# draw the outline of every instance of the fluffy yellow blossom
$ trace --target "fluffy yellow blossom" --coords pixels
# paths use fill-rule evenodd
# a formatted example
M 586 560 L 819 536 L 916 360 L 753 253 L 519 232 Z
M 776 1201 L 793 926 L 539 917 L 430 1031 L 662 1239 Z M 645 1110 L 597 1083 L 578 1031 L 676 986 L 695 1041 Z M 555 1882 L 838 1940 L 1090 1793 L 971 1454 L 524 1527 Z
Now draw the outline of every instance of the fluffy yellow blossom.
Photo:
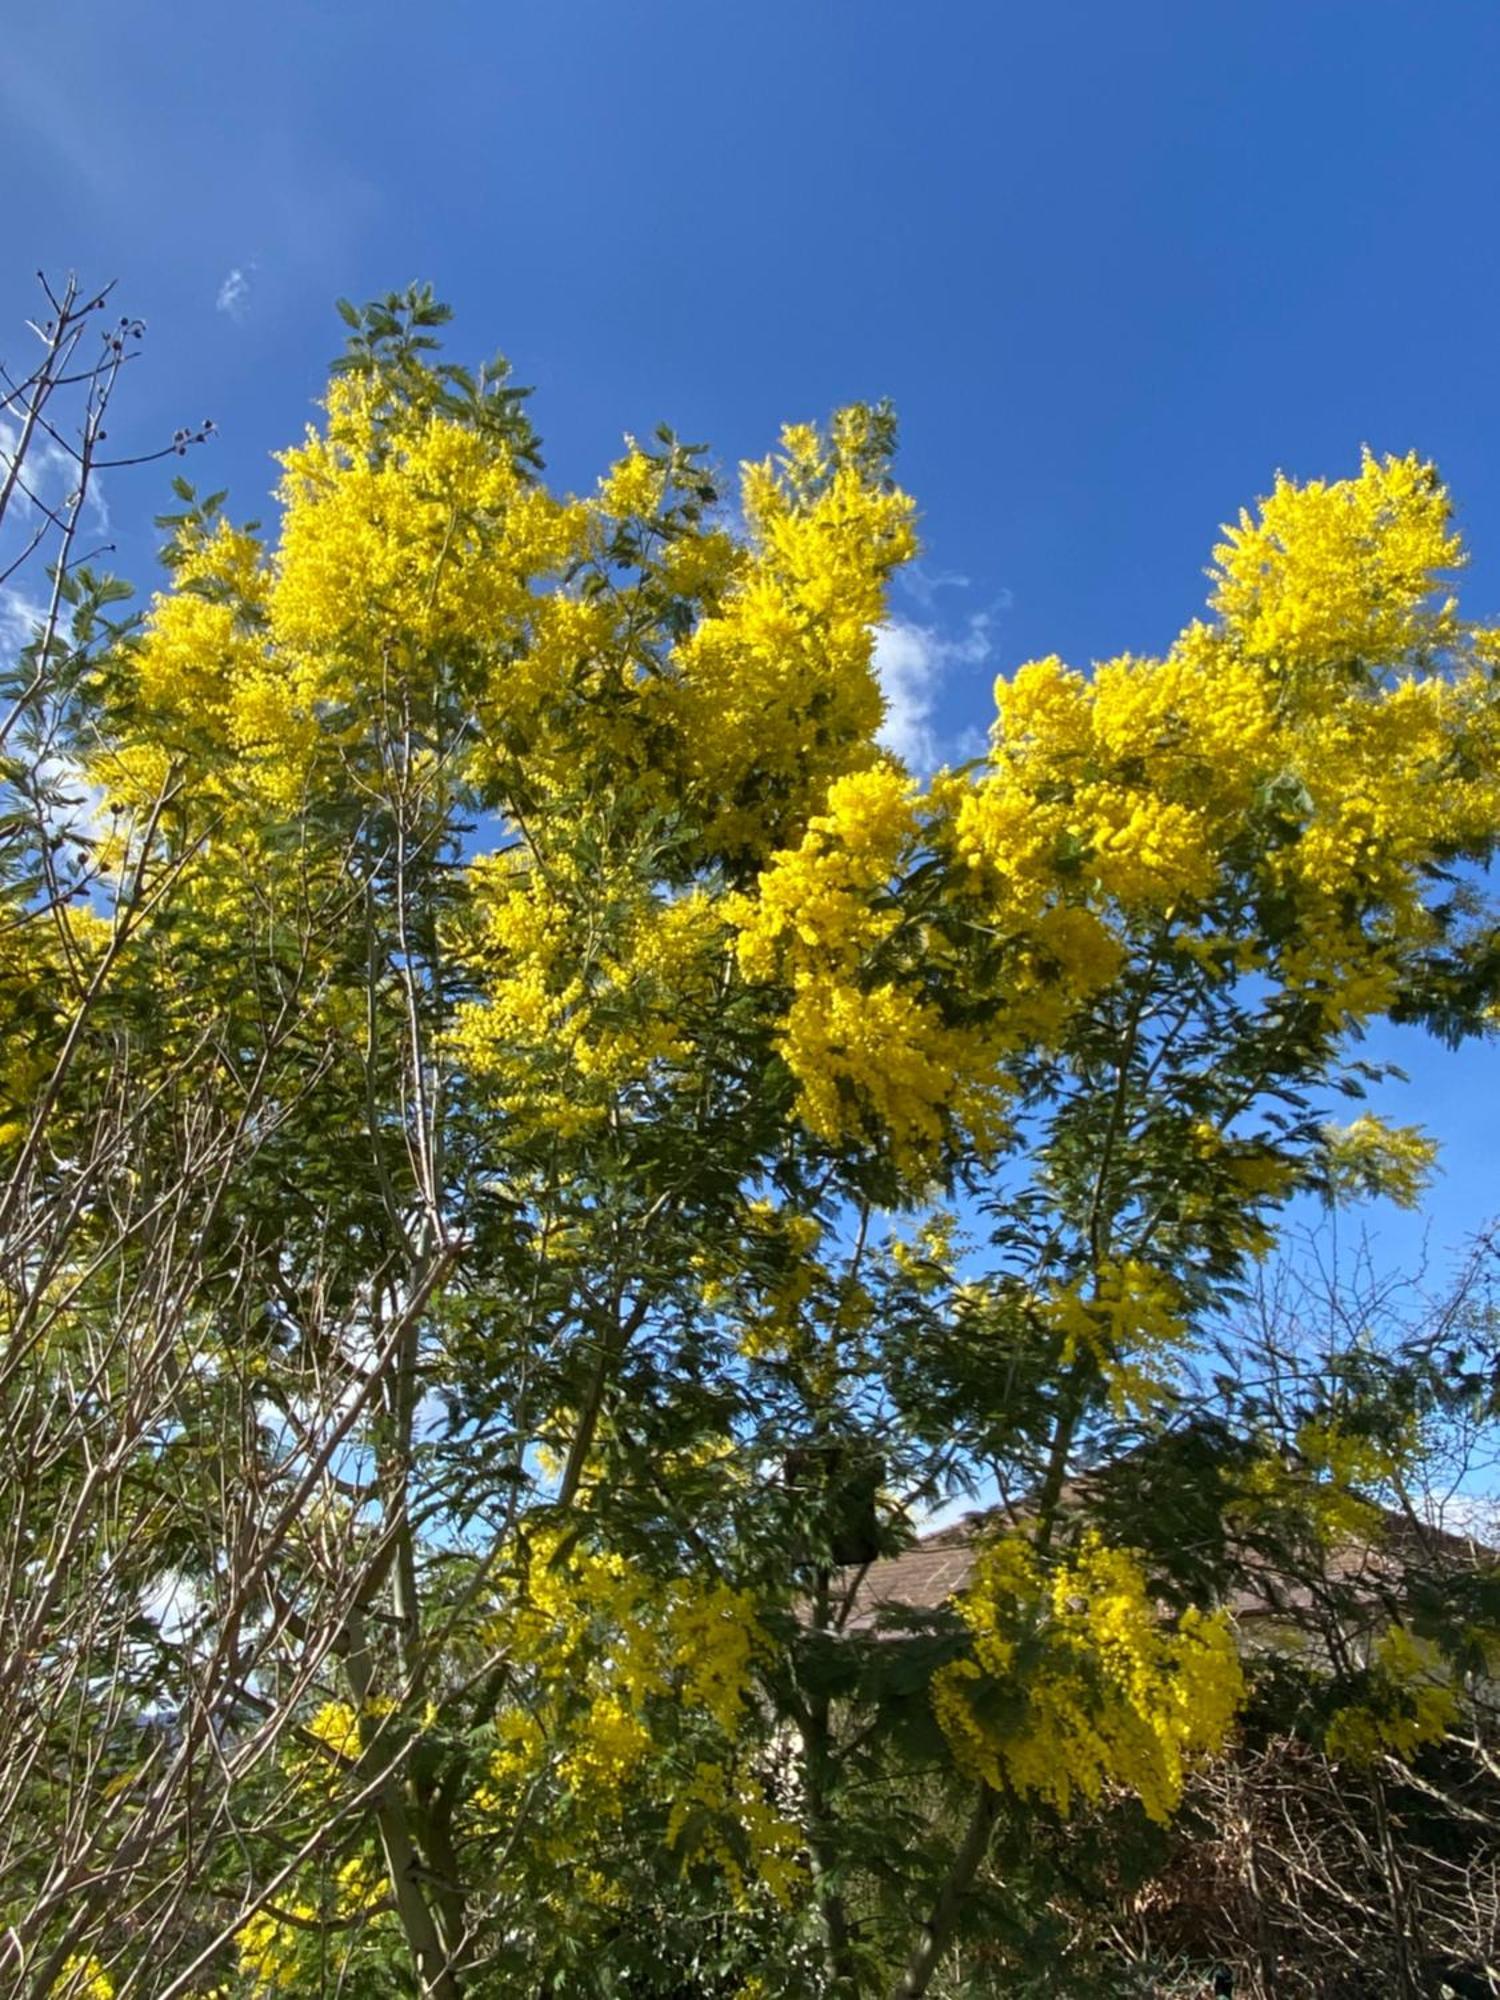
M 1281 477 L 1255 517 L 1246 512 L 1215 552 L 1213 606 L 1243 651 L 1291 673 L 1324 673 L 1427 655 L 1448 642 L 1453 632 L 1452 600 L 1434 596 L 1436 575 L 1463 562 L 1461 542 L 1451 526 L 1452 506 L 1432 467 L 1414 455 L 1378 460 L 1366 452 L 1357 479 L 1299 485 Z
M 520 1594 L 486 1634 L 535 1682 L 525 1702 L 498 1712 L 495 1724 L 500 1746 L 491 1756 L 489 1797 L 496 1808 L 512 1789 L 550 1766 L 577 1804 L 604 1821 L 619 1815 L 626 1803 L 626 1788 L 658 1747 L 659 1705 L 684 1704 L 732 1745 L 746 1720 L 753 1666 L 767 1642 L 746 1596 L 724 1584 L 655 1578 L 617 1554 L 593 1551 L 550 1534 L 533 1537 Z
M 631 868 L 589 872 L 564 855 L 543 864 L 518 851 L 472 864 L 472 922 L 467 946 L 485 996 L 457 1009 L 450 1044 L 470 1074 L 502 1098 L 520 1130 L 546 1130 L 562 1135 L 584 1131 L 660 1092 L 668 1098 L 693 1088 L 701 1073 L 693 1030 L 696 1009 L 711 1009 L 726 950 L 726 926 L 711 897 L 700 891 L 664 896 Z
M 1343 1127 L 1324 1127 L 1330 1186 L 1335 1198 L 1384 1197 L 1407 1209 L 1416 1206 L 1427 1184 L 1437 1153 L 1437 1145 L 1415 1126 L 1393 1126 L 1367 1113 Z
M 300 1993 L 315 1981 L 321 1984 L 330 1950 L 336 1963 L 358 1940 L 359 1932 L 350 1919 L 376 1920 L 386 1906 L 388 1891 L 380 1866 L 362 1854 L 345 1860 L 320 1887 L 318 1903 L 303 1896 L 290 1897 L 278 1906 L 297 1922 L 284 1921 L 274 1910 L 260 1910 L 241 1927 L 236 1940 L 240 1971 L 253 1981 L 255 1994 Z
M 1075 1559 L 1045 1567 L 1020 1537 L 1001 1538 L 979 1552 L 970 1586 L 957 1603 L 972 1640 L 972 1654 L 942 1670 L 933 1682 L 933 1706 L 959 1766 L 997 1788 L 1042 1798 L 1066 1814 L 1078 1797 L 1095 1802 L 1109 1786 L 1134 1791 L 1151 1817 L 1165 1822 L 1180 1799 L 1186 1760 L 1222 1747 L 1243 1695 L 1243 1677 L 1227 1620 L 1189 1609 L 1171 1626 L 1151 1599 L 1136 1558 L 1086 1535 Z
M 485 1636 L 511 1663 L 516 1695 L 496 1713 L 487 1782 L 475 1802 L 482 1819 L 503 1822 L 545 1776 L 556 1784 L 570 1863 L 590 1854 L 632 1805 L 659 1787 L 668 1845 L 680 1848 L 684 1864 L 706 1862 L 722 1869 L 738 1902 L 749 1897 L 755 1884 L 784 1902 L 802 1880 L 799 1832 L 772 1810 L 742 1757 L 754 1670 L 769 1645 L 747 1595 L 721 1582 L 655 1576 L 627 1559 L 551 1532 L 533 1535 L 516 1597 L 491 1622 Z M 679 1771 L 684 1739 L 700 1749 L 694 1777 L 684 1784 Z
M 725 913 L 739 929 L 738 958 L 746 977 L 791 988 L 779 1042 L 799 1089 L 798 1112 L 808 1129 L 834 1145 L 872 1129 L 887 1141 L 899 1166 L 917 1177 L 932 1163 L 949 1129 L 963 1130 L 981 1153 L 992 1152 L 1003 1130 L 1004 1089 L 997 1070 L 1004 1039 L 989 1025 L 954 1022 L 910 980 L 875 972 L 902 922 L 890 886 L 911 854 L 919 823 L 911 783 L 895 768 L 880 766 L 837 780 L 798 848 L 780 851 L 760 877 L 755 896 L 731 898 Z M 890 971 L 902 973 L 902 953 L 895 954 Z
M 681 761 L 676 782 L 709 813 L 707 837 L 717 849 L 764 854 L 803 827 L 835 778 L 871 764 L 884 703 L 873 667 L 873 633 L 884 614 L 886 579 L 915 550 L 911 500 L 885 482 L 864 414 L 852 410 L 836 420 L 828 440 L 808 426 L 784 432 L 782 462 L 745 468 L 741 499 L 750 531 L 751 559 L 719 604 L 673 652 L 668 670 L 642 689 L 643 719 L 649 729 L 667 729 Z
M 305 1724 L 306 1731 L 337 1757 L 349 1761 L 358 1760 L 362 1748 L 359 1716 L 354 1708 L 343 1702 L 331 1702 L 321 1705 Z
M 724 1875 L 737 1908 L 749 1907 L 751 1881 L 758 1881 L 781 1908 L 790 1909 L 806 1890 L 808 1875 L 799 1828 L 770 1805 L 753 1778 L 719 1764 L 700 1762 L 674 1802 L 667 1829 L 668 1846 L 680 1849 L 684 1868 L 700 1861 L 712 1864 Z
M 529 630 L 537 579 L 555 580 L 588 545 L 588 509 L 554 499 L 519 469 L 493 435 L 451 417 L 417 409 L 394 412 L 364 380 L 344 376 L 329 387 L 324 425 L 283 456 L 280 538 L 269 553 L 250 535 L 223 525 L 193 532 L 179 547 L 171 591 L 156 598 L 135 661 L 135 697 L 142 734 L 202 766 L 196 784 L 286 808 L 301 799 L 321 764 L 364 731 L 372 707 L 415 685 L 431 688 L 436 672 L 465 675 L 477 698 L 510 681 L 524 694 L 527 679 L 502 672 Z M 121 748 L 101 755 L 94 775 L 122 800 L 141 800 L 148 789 Z
M 1377 1487 L 1390 1484 L 1409 1466 L 1421 1442 L 1413 1421 L 1408 1419 L 1394 1430 L 1376 1435 L 1331 1417 L 1307 1420 L 1297 1428 L 1296 1446 L 1310 1471 L 1343 1487 Z
M 74 1955 L 68 1958 L 51 1990 L 57 2000 L 114 2000 L 115 1984 L 97 1958 Z
M 1365 1698 L 1338 1708 L 1328 1724 L 1324 1742 L 1330 1757 L 1355 1763 L 1372 1763 L 1388 1752 L 1409 1760 L 1422 1745 L 1440 1741 L 1458 1717 L 1459 1705 L 1451 1674 L 1435 1650 L 1401 1625 L 1391 1625 L 1373 1647 Z
M 1366 460 L 1357 479 L 1298 487 L 1287 481 L 1217 551 L 1215 622 L 1189 625 L 1165 660 L 1111 660 L 1087 678 L 1053 657 L 1028 664 L 996 686 L 998 716 L 988 768 L 946 790 L 956 854 L 968 867 L 973 898 L 999 932 L 1024 938 L 1045 911 L 1073 905 L 1112 929 L 1145 919 L 1175 927 L 1186 949 L 1213 954 L 1248 902 L 1275 913 L 1273 929 L 1246 967 L 1314 1005 L 1336 1031 L 1388 1008 L 1399 987 L 1402 958 L 1435 938 L 1425 866 L 1448 853 L 1485 845 L 1500 811 L 1487 635 L 1462 629 L 1436 578 L 1462 558 L 1446 496 L 1431 469 L 1417 460 Z
M 1117 1413 L 1148 1408 L 1161 1392 L 1164 1364 L 1188 1347 L 1186 1306 L 1178 1288 L 1167 1275 L 1135 1258 L 1106 1261 L 1092 1278 L 1055 1286 L 1033 1301 L 1039 1317 L 1062 1336 L 1060 1356 L 1063 1365 L 1071 1366 L 1080 1354 L 1087 1354 L 1100 1370 Z
M 830 788 L 826 811 L 813 818 L 799 847 L 778 853 L 760 879 L 756 896 L 731 903 L 729 915 L 740 927 L 738 954 L 742 967 L 751 977 L 769 977 L 783 964 L 793 977 L 829 967 L 851 973 L 900 920 L 896 911 L 871 906 L 895 877 L 917 829 L 912 786 L 902 773 L 884 766 L 842 778 Z
M 252 1977 L 259 1992 L 294 1991 L 301 1976 L 305 1934 L 298 1925 L 282 1922 L 265 1912 L 259 1912 L 242 1927 L 237 1940 L 240 1971 Z M 316 1922 L 317 1911 L 311 1903 L 300 1901 L 290 1906 L 291 1913 L 309 1923 Z
M 786 1015 L 781 1046 L 800 1087 L 799 1114 L 809 1130 L 834 1144 L 872 1129 L 887 1138 L 897 1163 L 917 1176 L 935 1157 L 943 1139 L 953 1125 L 964 1130 L 981 1156 L 992 1153 L 1003 1129 L 1004 1088 L 998 1079 L 992 1045 L 981 1029 L 950 1028 L 936 1009 L 890 981 L 865 990 L 830 977 L 806 976 L 799 982 Z
M 320 660 L 331 675 L 353 647 L 373 660 L 383 642 L 424 648 L 494 639 L 514 628 L 530 606 L 529 576 L 557 571 L 584 547 L 586 514 L 530 482 L 492 436 L 445 416 L 415 410 L 392 428 L 371 387 L 357 377 L 337 378 L 328 391 L 326 427 L 283 456 L 283 524 L 270 608 L 276 637 L 291 650 Z
M 598 504 L 602 512 L 624 519 L 652 516 L 660 505 L 663 493 L 663 472 L 630 442 L 631 447 L 624 458 L 617 462 L 600 485 Z

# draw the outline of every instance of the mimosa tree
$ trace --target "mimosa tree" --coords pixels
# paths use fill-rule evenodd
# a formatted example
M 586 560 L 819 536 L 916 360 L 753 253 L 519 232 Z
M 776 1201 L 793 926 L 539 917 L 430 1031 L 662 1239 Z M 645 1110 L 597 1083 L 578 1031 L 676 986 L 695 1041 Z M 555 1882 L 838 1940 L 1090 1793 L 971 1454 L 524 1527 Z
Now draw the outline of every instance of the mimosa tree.
M 1186 1574 L 1159 1518 L 1091 1527 L 1063 1503 L 1077 1466 L 1155 1435 L 1192 1397 L 1189 1360 L 1301 1189 L 1411 1185 L 1427 1143 L 1370 1119 L 1330 1125 L 1362 1029 L 1392 1015 L 1477 1030 L 1493 993 L 1493 918 L 1479 875 L 1500 826 L 1494 634 L 1463 622 L 1443 580 L 1462 558 L 1443 486 L 1418 458 L 1368 459 L 1345 481 L 1277 487 L 1217 549 L 1209 609 L 1160 659 L 1032 663 L 1001 679 L 988 754 L 928 780 L 884 752 L 873 650 L 891 576 L 917 546 L 883 407 L 792 427 L 725 508 L 703 452 L 662 431 L 578 498 L 554 493 L 504 365 L 469 374 L 439 358 L 441 307 L 421 290 L 355 311 L 318 426 L 284 454 L 278 523 L 266 537 L 181 486 L 162 589 L 133 630 L 103 622 L 111 589 L 61 568 L 77 619 L 9 669 L 19 734 L 6 773 L 0 1261 L 0 1664 L 10 1745 L 0 1773 L 0 1962 L 17 1995 L 924 1993 L 958 1934 L 994 1833 L 1124 1796 L 1166 1821 L 1193 1759 L 1227 1740 L 1242 1677 L 1212 1576 Z M 1019 1501 L 959 1608 L 898 1645 L 848 1626 L 850 1570 L 902 1545 L 924 1505 L 983 1486 Z M 41 778 L 61 770 L 96 799 L 64 879 Z M 1358 1481 L 1335 1455 L 1306 1478 Z

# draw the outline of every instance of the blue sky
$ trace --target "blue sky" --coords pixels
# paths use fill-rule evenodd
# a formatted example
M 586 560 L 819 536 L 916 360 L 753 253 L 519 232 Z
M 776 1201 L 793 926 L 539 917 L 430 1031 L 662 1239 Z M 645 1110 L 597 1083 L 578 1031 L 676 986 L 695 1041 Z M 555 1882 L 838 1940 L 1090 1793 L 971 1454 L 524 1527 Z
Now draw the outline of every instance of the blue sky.
M 1496 462 L 1500 19 L 1494 0 L 1131 0 L 936 0 L 927 9 L 888 0 L 429 0 L 428 6 L 280 0 L 239 8 L 74 3 L 11 10 L 0 60 L 0 131 L 9 251 L 0 272 L 0 353 L 17 355 L 35 266 L 120 279 L 120 301 L 151 324 L 116 443 L 145 443 L 210 414 L 221 434 L 190 470 L 249 514 L 266 512 L 270 451 L 301 431 L 339 335 L 330 304 L 429 277 L 459 310 L 454 342 L 470 357 L 502 347 L 528 383 L 555 477 L 588 486 L 627 432 L 666 419 L 730 463 L 766 449 L 779 422 L 890 394 L 903 418 L 902 476 L 922 505 L 926 556 L 887 649 L 908 723 L 941 750 L 986 725 L 994 673 L 1053 649 L 1076 661 L 1163 646 L 1198 605 L 1215 528 L 1283 469 L 1300 477 L 1352 471 L 1361 445 L 1433 455 L 1454 489 L 1475 556 L 1463 592 L 1471 613 L 1500 615 L 1500 462 Z M 1434 1206 L 1434 1244 L 1451 1243 L 1498 1207 L 1487 1143 L 1500 1056 L 1400 1044 L 1417 1081 L 1390 1105 L 1446 1138 L 1449 1168 Z M 141 523 L 166 503 L 166 473 L 142 471 L 110 492 L 126 573 L 150 575 Z

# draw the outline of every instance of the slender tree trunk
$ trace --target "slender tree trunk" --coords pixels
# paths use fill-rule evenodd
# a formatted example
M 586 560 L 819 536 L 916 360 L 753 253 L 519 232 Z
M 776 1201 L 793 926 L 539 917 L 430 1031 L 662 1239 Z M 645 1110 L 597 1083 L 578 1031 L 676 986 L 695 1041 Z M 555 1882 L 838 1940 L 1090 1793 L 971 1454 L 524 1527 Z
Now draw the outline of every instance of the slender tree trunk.
M 396 1788 L 399 1781 L 392 1779 L 375 1804 L 376 1821 L 400 1921 L 411 1949 L 423 2000 L 461 2000 L 461 1989 L 420 1880 L 421 1862 Z
M 991 1786 L 983 1785 L 963 1839 L 935 1903 L 901 1977 L 892 1991 L 891 2000 L 919 2000 L 927 1991 L 932 1978 L 953 1937 L 962 1902 L 987 1852 L 1000 1800 Z
M 422 1883 L 423 1865 L 401 1793 L 403 1780 L 398 1770 L 388 1773 L 373 1801 L 373 1811 L 398 1916 L 412 1954 L 422 2000 L 461 2000 L 462 1989 Z M 350 1646 L 344 1667 L 357 1710 L 364 1712 L 371 1692 L 370 1664 L 362 1617 L 356 1612 L 349 1621 Z
M 837 1848 L 828 1810 L 832 1759 L 831 1748 L 830 1705 L 826 1697 L 815 1697 L 809 1702 L 804 1733 L 804 1781 L 806 1786 L 808 1834 L 830 1978 L 830 1992 L 838 2000 L 857 2000 L 859 1988 L 851 1928 L 844 1899 L 833 1879 Z

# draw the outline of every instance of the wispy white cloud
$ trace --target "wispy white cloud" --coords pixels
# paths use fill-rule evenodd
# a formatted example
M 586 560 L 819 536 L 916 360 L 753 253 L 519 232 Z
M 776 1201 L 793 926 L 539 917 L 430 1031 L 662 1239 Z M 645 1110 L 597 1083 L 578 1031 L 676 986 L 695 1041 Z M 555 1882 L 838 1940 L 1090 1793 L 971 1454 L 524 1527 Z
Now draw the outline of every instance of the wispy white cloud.
M 112 526 L 111 510 L 105 493 L 103 480 L 97 470 L 91 470 L 87 491 L 87 517 L 95 533 L 107 536 Z
M 237 321 L 242 320 L 247 312 L 252 285 L 251 275 L 254 269 L 253 265 L 233 267 L 219 285 L 216 297 L 216 310 Z
M 942 666 L 931 630 L 904 620 L 890 619 L 875 632 L 874 666 L 887 704 L 880 735 L 881 742 L 913 770 L 929 770 L 936 761 L 935 740 L 931 719 Z
M 968 576 L 958 572 L 933 571 L 920 562 L 914 562 L 903 567 L 897 576 L 902 589 L 926 611 L 931 611 L 938 593 L 946 589 L 967 590 L 972 583 Z
M 937 709 L 945 677 L 955 668 L 982 666 L 990 658 L 993 646 L 990 611 L 974 613 L 958 633 L 945 633 L 936 626 L 894 616 L 875 630 L 874 664 L 887 705 L 879 740 L 917 774 L 929 774 L 942 763 L 974 755 L 981 746 L 971 730 L 954 733 L 938 726 Z
M 9 664 L 20 650 L 31 642 L 45 616 L 45 606 L 15 586 L 2 586 L 0 590 L 0 661 Z
M 57 836 L 86 840 L 97 838 L 104 830 L 103 818 L 105 801 L 103 790 L 89 781 L 81 765 L 73 758 L 45 753 L 38 758 L 34 774 L 42 799 L 42 809 L 48 829 Z M 14 585 L 0 586 L 0 665 L 11 666 L 24 648 L 36 638 L 48 615 L 45 604 Z
M 13 493 L 11 504 L 24 514 L 32 514 L 35 500 L 54 510 L 61 510 L 75 491 L 78 477 L 77 463 L 63 446 L 39 428 L 33 431 L 20 479 Z M 20 444 L 21 428 L 10 419 L 0 419 L 0 469 L 8 473 Z
M 39 429 L 32 433 L 20 479 L 12 493 L 8 511 L 13 510 L 12 523 L 21 522 L 30 541 L 40 508 L 62 516 L 72 507 L 80 475 L 78 461 L 62 444 Z M 100 476 L 94 471 L 89 481 L 84 519 L 86 531 L 106 535 L 112 523 Z M 8 473 L 20 444 L 21 429 L 13 420 L 0 418 L 0 474 Z

